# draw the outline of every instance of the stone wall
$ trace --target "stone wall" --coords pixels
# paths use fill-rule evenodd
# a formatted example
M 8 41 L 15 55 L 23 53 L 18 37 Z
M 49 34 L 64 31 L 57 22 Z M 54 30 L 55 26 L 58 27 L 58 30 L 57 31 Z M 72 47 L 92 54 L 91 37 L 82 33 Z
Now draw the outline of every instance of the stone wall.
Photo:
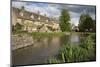
M 14 50 L 25 47 L 31 45 L 33 45 L 34 42 L 32 37 L 26 34 L 21 35 L 17 34 L 16 35 L 12 35 L 12 46 L 11 44 L 12 50 Z

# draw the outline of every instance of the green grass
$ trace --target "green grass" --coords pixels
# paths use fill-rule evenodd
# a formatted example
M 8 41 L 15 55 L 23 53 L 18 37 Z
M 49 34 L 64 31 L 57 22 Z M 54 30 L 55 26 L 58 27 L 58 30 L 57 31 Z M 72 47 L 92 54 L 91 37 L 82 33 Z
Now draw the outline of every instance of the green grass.
M 74 33 L 75 34 L 93 34 L 94 35 L 96 33 L 88 32 L 35 32 L 29 33 L 26 31 L 12 31 L 12 34 L 17 35 L 15 34 L 20 34 L 18 35 L 23 34 L 21 35 L 25 34 L 32 35 L 30 36 L 37 37 L 52 37 L 56 36 L 69 35 Z
M 73 32 L 73 31 L 70 33 L 79 34 L 95 34 L 95 32 Z
M 49 59 L 49 63 L 63 63 L 67 62 L 65 63 L 72 62 L 78 62 L 91 61 L 95 61 L 96 59 L 96 55 L 95 44 L 93 43 L 94 41 L 93 42 L 94 38 L 92 38 L 92 37 L 96 36 L 92 34 L 93 35 L 89 35 L 86 39 L 82 39 L 84 40 L 80 43 L 81 44 L 76 46 L 75 44 L 75 46 L 71 45 L 71 43 L 64 44 L 63 46 L 59 51 L 58 55 L 54 57 Z
M 50 33 L 46 32 L 32 32 L 34 33 L 29 33 L 34 37 L 48 37 L 61 36 L 66 34 L 63 32 L 54 32 Z
M 16 34 L 20 34 L 18 35 L 22 34 L 20 35 L 26 34 L 31 35 L 33 37 L 49 37 L 60 36 L 65 35 L 65 32 L 34 32 L 30 33 L 23 31 L 13 31 L 14 36 Z

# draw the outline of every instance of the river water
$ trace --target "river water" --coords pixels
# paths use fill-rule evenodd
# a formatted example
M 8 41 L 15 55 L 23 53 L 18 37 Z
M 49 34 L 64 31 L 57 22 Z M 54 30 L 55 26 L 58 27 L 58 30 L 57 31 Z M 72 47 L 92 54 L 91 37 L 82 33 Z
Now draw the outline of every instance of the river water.
M 43 63 L 47 64 L 47 61 L 49 58 L 58 54 L 59 50 L 63 44 L 65 44 L 69 42 L 73 45 L 78 45 L 80 42 L 82 37 L 85 37 L 83 35 L 77 34 L 72 34 L 68 35 L 61 36 L 49 37 L 39 38 L 35 38 L 32 40 L 36 40 L 38 41 L 34 44 L 30 46 L 19 49 L 16 50 L 12 52 L 12 64 L 17 65 L 21 65 L 36 64 L 45 64 Z

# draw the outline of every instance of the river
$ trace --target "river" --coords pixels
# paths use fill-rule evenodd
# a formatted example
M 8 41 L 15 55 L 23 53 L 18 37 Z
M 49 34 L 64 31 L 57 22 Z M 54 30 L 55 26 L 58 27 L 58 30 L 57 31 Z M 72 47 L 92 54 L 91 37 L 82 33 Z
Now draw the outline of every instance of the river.
M 47 60 L 51 57 L 57 55 L 59 51 L 59 50 L 63 44 L 70 42 L 72 45 L 78 45 L 80 42 L 82 37 L 84 37 L 84 35 L 76 34 L 71 34 L 69 35 L 59 36 L 51 37 L 37 38 L 33 38 L 33 40 L 37 40 L 37 42 L 33 45 L 29 46 L 19 49 L 13 51 L 12 54 L 12 64 L 17 65 L 21 65 L 36 64 L 45 64 L 43 63 L 48 64 Z

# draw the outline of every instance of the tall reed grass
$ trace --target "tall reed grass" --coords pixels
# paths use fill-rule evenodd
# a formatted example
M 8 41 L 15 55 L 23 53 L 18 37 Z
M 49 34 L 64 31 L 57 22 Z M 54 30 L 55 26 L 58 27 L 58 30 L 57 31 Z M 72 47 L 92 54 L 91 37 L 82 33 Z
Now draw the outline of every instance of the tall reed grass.
M 78 45 L 77 46 L 75 45 L 76 46 L 71 45 L 71 43 L 64 44 L 63 46 L 59 51 L 58 55 L 56 55 L 56 56 L 49 59 L 49 63 L 53 63 L 51 64 L 56 63 L 66 63 L 71 62 L 69 63 L 76 62 L 83 62 L 88 61 L 86 62 L 91 61 L 95 61 L 96 59 L 96 50 L 95 46 L 96 46 L 94 42 L 95 38 L 95 35 L 93 34 L 89 35 L 88 37 L 84 38 L 83 38 L 82 42 Z

